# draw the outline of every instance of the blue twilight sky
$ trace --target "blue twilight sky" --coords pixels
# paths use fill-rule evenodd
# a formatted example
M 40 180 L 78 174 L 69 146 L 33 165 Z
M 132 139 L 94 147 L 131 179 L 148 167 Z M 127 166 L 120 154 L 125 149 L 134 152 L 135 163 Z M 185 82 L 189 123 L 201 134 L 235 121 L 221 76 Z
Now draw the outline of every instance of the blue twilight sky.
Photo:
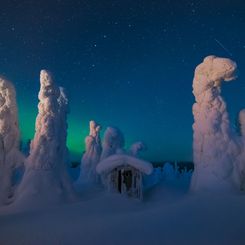
M 84 149 L 84 138 L 88 131 L 88 123 L 90 119 L 97 120 L 105 128 L 110 125 L 119 127 L 124 133 L 128 145 L 137 140 L 142 140 L 149 146 L 145 157 L 150 160 L 192 160 L 192 105 L 194 101 L 192 93 L 192 81 L 194 69 L 204 57 L 210 54 L 234 59 L 238 63 L 239 73 L 238 81 L 223 85 L 223 94 L 227 102 L 232 122 L 233 123 L 237 113 L 245 104 L 245 1 L 228 0 L 218 1 L 201 0 L 197 1 L 143 0 L 64 0 L 46 1 L 10 0 L 1 2 L 0 17 L 0 73 L 8 77 L 16 85 L 22 137 L 24 141 L 33 137 L 35 119 L 37 111 L 37 95 L 39 87 L 39 71 L 45 68 L 52 72 L 58 84 L 65 87 L 69 93 L 70 105 L 68 144 L 74 158 L 79 159 Z

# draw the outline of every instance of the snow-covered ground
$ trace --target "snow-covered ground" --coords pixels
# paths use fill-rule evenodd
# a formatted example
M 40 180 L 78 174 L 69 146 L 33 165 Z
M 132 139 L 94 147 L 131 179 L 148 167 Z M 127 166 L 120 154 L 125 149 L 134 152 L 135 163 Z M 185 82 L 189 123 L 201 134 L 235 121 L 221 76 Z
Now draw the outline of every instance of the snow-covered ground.
M 245 196 L 238 194 L 221 194 L 217 195 L 211 194 L 193 194 L 189 193 L 190 174 L 176 176 L 169 166 L 162 175 L 158 170 L 148 181 L 148 188 L 145 193 L 143 202 L 136 200 L 128 199 L 117 194 L 109 194 L 100 186 L 82 185 L 78 187 L 80 191 L 79 198 L 76 202 L 43 208 L 39 206 L 34 209 L 17 209 L 13 206 L 4 207 L 0 208 L 0 244 L 97 244 L 188 244 L 230 244 L 245 244 L 245 234 L 244 230 L 245 222 Z M 75 179 L 79 174 L 79 169 L 74 169 L 72 175 Z M 159 183 L 150 187 L 150 186 L 154 181 Z

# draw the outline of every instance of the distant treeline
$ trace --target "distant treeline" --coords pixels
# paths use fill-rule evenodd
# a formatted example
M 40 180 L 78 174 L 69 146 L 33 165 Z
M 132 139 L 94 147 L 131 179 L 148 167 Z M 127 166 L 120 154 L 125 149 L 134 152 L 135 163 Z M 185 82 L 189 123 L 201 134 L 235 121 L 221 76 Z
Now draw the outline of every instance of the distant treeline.
M 162 162 L 152 162 L 154 168 L 159 168 L 157 167 L 163 168 L 166 163 L 170 163 L 173 167 L 174 169 L 178 168 L 176 169 L 180 172 L 187 171 L 192 171 L 194 170 L 194 166 L 193 162 L 187 161 L 181 161 L 177 162 L 169 161 L 166 161 Z M 74 161 L 70 163 L 70 167 L 73 168 L 79 167 L 80 166 L 80 162 L 76 162 Z
M 177 171 L 181 172 L 186 171 L 192 171 L 194 170 L 194 166 L 193 162 L 187 161 L 178 161 L 180 162 L 176 161 L 175 162 L 173 161 L 166 161 L 162 162 L 152 162 L 152 163 L 154 167 L 155 168 L 159 168 L 157 167 L 163 168 L 166 163 L 168 163 L 172 165 L 175 170 L 177 167 Z

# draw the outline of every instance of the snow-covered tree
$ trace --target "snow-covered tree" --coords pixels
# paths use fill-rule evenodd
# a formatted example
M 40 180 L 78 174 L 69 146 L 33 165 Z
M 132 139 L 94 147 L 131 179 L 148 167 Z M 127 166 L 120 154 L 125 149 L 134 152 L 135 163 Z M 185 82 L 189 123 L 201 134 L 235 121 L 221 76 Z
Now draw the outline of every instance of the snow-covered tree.
M 112 127 L 108 127 L 105 132 L 104 135 L 102 151 L 101 158 L 100 160 L 102 160 L 114 154 L 119 153 L 124 153 L 124 143 L 125 145 L 124 137 L 122 133 L 118 128 Z
M 146 145 L 143 142 L 139 141 L 140 142 L 135 142 L 135 143 L 131 145 L 129 152 L 130 155 L 137 157 L 139 157 L 140 153 L 146 151 L 147 149 Z
M 34 138 L 31 143 L 30 150 L 30 155 L 26 161 L 26 165 L 34 169 L 44 169 L 48 170 L 56 167 L 58 163 L 59 157 L 58 151 L 59 139 L 59 129 L 58 125 L 60 125 L 59 116 L 59 106 L 58 99 L 60 95 L 59 88 L 55 84 L 50 74 L 46 71 L 42 70 L 40 74 L 40 89 L 38 97 L 39 98 L 38 111 L 38 115 L 36 119 L 35 132 Z
M 10 82 L 5 79 L 0 77 L 0 205 L 9 203 L 13 193 L 12 181 L 11 180 L 14 168 L 18 167 L 24 160 L 24 156 L 20 153 L 19 148 L 20 137 L 17 112 L 16 95 L 15 88 Z
M 244 109 L 240 111 L 239 114 L 239 127 L 240 135 L 244 137 L 245 139 L 245 109 Z
M 68 101 L 64 92 L 64 90 L 56 86 L 49 72 L 42 70 L 40 74 L 40 85 L 38 111 L 38 115 L 36 119 L 36 126 L 34 139 L 32 140 L 30 148 L 30 154 L 25 163 L 26 165 L 26 170 L 18 191 L 19 194 L 18 199 L 28 199 L 34 194 L 35 199 L 45 197 L 47 202 L 56 202 L 73 195 L 71 184 L 67 175 L 65 165 L 68 158 L 68 151 L 66 146 L 67 128 L 66 118 L 68 111 Z
M 88 135 L 85 139 L 86 150 L 82 158 L 81 163 L 81 171 L 79 181 L 86 180 L 84 179 L 94 182 L 96 182 L 98 178 L 97 179 L 98 176 L 96 172 L 96 167 L 98 163 L 100 160 L 102 149 L 100 137 L 100 133 L 101 127 L 94 121 L 90 121 L 89 125 L 90 129 L 89 135 Z
M 238 185 L 239 185 L 241 191 L 245 191 L 245 109 L 244 109 L 239 112 L 238 121 L 238 131 L 241 147 L 241 151 L 239 155 L 238 156 L 235 167 L 236 167 L 236 170 L 233 175 L 234 182 Z
M 67 131 L 68 127 L 67 120 L 67 115 L 69 112 L 69 105 L 68 100 L 65 89 L 63 87 L 59 87 L 60 94 L 58 99 L 59 109 L 59 123 L 60 121 L 59 130 L 59 141 L 58 139 L 59 145 L 59 150 L 58 154 L 60 158 L 59 165 L 61 182 L 64 187 L 66 191 L 68 191 L 71 197 L 75 196 L 71 181 L 67 171 L 67 164 L 69 160 L 69 151 L 66 144 L 67 138 Z
M 232 178 L 237 156 L 239 155 L 240 147 L 237 141 L 237 137 L 231 129 L 225 102 L 221 96 L 221 85 L 223 81 L 230 81 L 236 79 L 236 63 L 229 59 L 212 56 L 207 56 L 204 61 L 196 67 L 193 83 L 193 92 L 196 102 L 193 106 L 194 123 L 193 126 L 194 133 L 193 138 L 193 157 L 195 168 L 192 179 L 191 186 L 191 190 L 226 190 L 232 187 Z

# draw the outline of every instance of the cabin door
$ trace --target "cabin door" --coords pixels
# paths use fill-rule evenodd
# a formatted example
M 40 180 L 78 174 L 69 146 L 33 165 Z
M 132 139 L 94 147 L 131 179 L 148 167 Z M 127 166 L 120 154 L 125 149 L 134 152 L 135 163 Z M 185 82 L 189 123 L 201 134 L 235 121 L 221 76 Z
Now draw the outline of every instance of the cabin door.
M 117 180 L 118 188 L 118 192 L 121 193 L 122 191 L 122 179 L 121 170 L 119 170 L 118 173 L 118 182 Z
M 123 180 L 124 178 L 123 183 L 124 183 L 126 188 L 126 192 L 130 192 L 132 189 L 132 180 L 133 182 L 132 175 L 132 170 L 125 170 L 123 173 Z

